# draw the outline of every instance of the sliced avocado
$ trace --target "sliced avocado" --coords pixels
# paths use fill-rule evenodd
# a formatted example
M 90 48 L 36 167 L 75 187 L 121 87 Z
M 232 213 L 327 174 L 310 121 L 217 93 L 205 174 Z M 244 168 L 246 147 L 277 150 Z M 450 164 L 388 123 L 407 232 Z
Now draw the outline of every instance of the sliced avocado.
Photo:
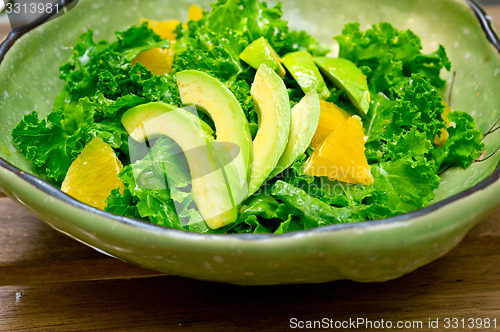
M 265 37 L 261 37 L 256 40 L 246 47 L 240 55 L 240 59 L 242 60 L 252 67 L 258 69 L 261 64 L 264 64 L 270 68 L 276 71 L 281 77 L 285 76 L 286 72 L 284 68 L 278 55 L 271 46 Z
M 191 176 L 193 197 L 201 216 L 210 228 L 215 229 L 228 225 L 236 220 L 238 212 L 238 199 L 242 196 L 238 170 L 228 148 L 215 141 L 197 116 L 183 109 L 178 109 L 163 103 L 150 103 L 135 107 L 127 111 L 122 117 L 122 124 L 133 139 L 139 142 L 152 139 L 163 135 L 169 137 L 175 141 L 185 154 L 189 167 Z
M 202 107 L 205 112 L 210 116 L 214 123 L 216 128 L 216 141 L 232 143 L 239 147 L 241 154 L 235 161 L 241 176 L 241 182 L 247 183 L 250 172 L 252 160 L 252 138 L 250 133 L 248 121 L 237 99 L 229 89 L 217 79 L 203 72 L 192 70 L 187 70 L 176 74 L 181 100 L 183 104 L 194 104 Z
M 358 67 L 352 61 L 342 58 L 333 58 L 324 57 L 320 58 L 314 58 L 317 64 L 326 77 L 332 80 L 335 85 L 340 89 L 344 90 L 353 104 L 363 115 L 367 115 L 370 105 L 370 95 L 366 77 Z
M 290 132 L 291 115 L 289 99 L 287 89 L 282 79 L 270 68 L 263 63 L 257 71 L 254 81 L 251 88 L 251 94 L 254 100 L 255 108 L 259 118 L 259 129 L 253 143 L 253 153 L 254 159 L 251 173 L 249 195 L 255 193 L 274 169 L 278 163 L 287 145 Z
M 320 99 L 326 100 L 330 96 L 330 92 L 327 87 L 325 82 L 314 61 L 312 55 L 304 51 L 297 51 L 299 52 L 289 53 L 282 59 L 285 66 L 300 86 L 304 93 L 307 93 L 312 90 L 317 90 Z
M 319 97 L 316 91 L 312 90 L 297 104 L 291 109 L 291 128 L 287 146 L 276 167 L 269 177 L 270 178 L 274 177 L 289 167 L 290 167 L 300 154 L 304 153 L 310 144 L 313 137 L 318 126 L 321 110 Z

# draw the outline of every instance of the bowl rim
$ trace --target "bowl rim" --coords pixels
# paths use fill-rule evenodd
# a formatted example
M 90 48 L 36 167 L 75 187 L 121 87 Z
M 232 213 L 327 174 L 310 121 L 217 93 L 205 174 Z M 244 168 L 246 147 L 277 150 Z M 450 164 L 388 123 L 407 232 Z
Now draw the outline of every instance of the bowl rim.
M 447 205 L 462 199 L 486 188 L 500 180 L 500 165 L 485 179 L 468 189 L 429 206 L 404 214 L 382 219 L 349 223 L 333 224 L 306 230 L 295 231 L 282 234 L 256 234 L 252 233 L 234 234 L 211 234 L 190 232 L 161 226 L 133 218 L 116 215 L 85 204 L 71 197 L 53 185 L 16 167 L 0 156 L 0 167 L 12 173 L 23 181 L 59 200 L 72 206 L 90 213 L 127 225 L 149 231 L 171 233 L 184 236 L 199 238 L 215 237 L 220 238 L 235 238 L 254 241 L 267 240 L 274 238 L 283 238 L 313 233 L 335 232 L 350 229 L 363 229 L 372 226 L 393 224 L 424 216 L 442 208 Z M 491 18 L 475 0 L 463 0 L 474 12 L 488 40 L 500 54 L 500 39 L 495 29 Z M 41 17 L 29 24 L 12 30 L 0 44 L 0 65 L 6 54 L 21 36 L 46 22 L 52 18 L 53 13 Z M 79 0 L 60 0 L 56 2 L 63 8 Z

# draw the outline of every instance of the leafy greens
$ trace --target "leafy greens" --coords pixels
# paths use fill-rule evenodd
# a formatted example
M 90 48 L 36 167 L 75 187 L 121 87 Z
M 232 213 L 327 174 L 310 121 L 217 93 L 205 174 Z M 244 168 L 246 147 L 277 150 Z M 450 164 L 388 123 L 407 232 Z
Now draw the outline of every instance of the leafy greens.
M 158 100 L 178 107 L 182 105 L 175 79 L 175 72 L 190 69 L 201 70 L 217 78 L 230 89 L 245 111 L 252 136 L 258 131 L 258 117 L 249 91 L 256 71 L 240 60 L 239 54 L 254 40 L 264 36 L 279 56 L 299 50 L 306 50 L 314 56 L 324 56 L 329 51 L 305 31 L 291 31 L 282 17 L 281 3 L 272 8 L 257 0 L 217 0 L 201 19 L 176 28 L 175 55 L 172 74 L 154 75 L 144 66 L 132 60 L 141 52 L 152 49 L 174 47 L 171 41 L 162 39 L 144 23 L 116 33 L 116 42 L 94 41 L 92 31 L 86 32 L 77 40 L 71 59 L 60 67 L 60 78 L 66 83 L 47 119 L 40 120 L 36 111 L 27 115 L 12 132 L 14 142 L 40 175 L 60 186 L 71 164 L 89 141 L 98 136 L 110 145 L 118 154 L 125 166 L 120 175 L 125 187 L 123 191 L 114 190 L 108 198 L 106 211 L 176 229 L 205 233 L 283 233 L 333 224 L 384 218 L 416 210 L 425 206 L 434 198 L 434 191 L 439 185 L 439 171 L 451 165 L 468 167 L 480 156 L 483 149 L 482 137 L 471 116 L 455 110 L 447 115 L 450 125 L 446 125 L 444 114 L 445 107 L 438 90 L 446 84 L 439 75 L 443 69 L 450 70 L 451 64 L 443 47 L 430 54 L 423 54 L 420 38 L 409 30 L 399 31 L 387 22 L 361 32 L 359 23 L 347 24 L 341 34 L 333 38 L 339 43 L 339 56 L 353 61 L 367 77 L 372 99 L 370 110 L 365 119 L 366 153 L 374 180 L 374 185 L 356 185 L 303 174 L 302 170 L 311 150 L 300 156 L 289 170 L 266 183 L 258 193 L 248 198 L 241 207 L 237 222 L 216 230 L 209 229 L 196 209 L 190 189 L 190 178 L 182 154 L 174 153 L 179 147 L 168 138 L 158 139 L 147 153 L 136 158 L 130 152 L 140 148 L 130 141 L 120 121 L 122 114 L 131 107 Z M 283 78 L 293 105 L 305 96 L 296 82 L 288 75 Z M 446 127 L 449 137 L 443 147 L 438 148 L 433 141 Z M 342 103 L 347 101 L 342 92 L 331 86 L 332 94 L 329 100 Z M 204 117 L 205 121 L 213 127 L 210 118 Z

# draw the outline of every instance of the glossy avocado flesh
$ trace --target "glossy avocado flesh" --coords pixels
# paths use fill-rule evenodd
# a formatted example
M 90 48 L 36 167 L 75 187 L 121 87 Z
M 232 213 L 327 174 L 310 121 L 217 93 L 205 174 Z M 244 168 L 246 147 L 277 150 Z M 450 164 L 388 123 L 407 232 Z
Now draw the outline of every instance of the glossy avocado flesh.
M 291 166 L 298 156 L 305 152 L 310 144 L 318 126 L 321 108 L 320 107 L 320 100 L 316 91 L 312 90 L 297 104 L 291 109 L 291 128 L 287 146 L 276 167 L 269 177 L 274 177 Z
M 235 162 L 241 175 L 242 187 L 248 182 L 252 160 L 252 138 L 250 133 L 248 121 L 239 103 L 233 94 L 225 85 L 215 78 L 203 72 L 194 70 L 188 70 L 177 73 L 176 76 L 182 103 L 186 105 L 193 104 L 201 107 L 211 118 L 215 125 L 217 141 L 235 144 L 241 150 L 241 155 L 236 158 Z
M 325 76 L 332 80 L 335 85 L 340 89 L 344 90 L 353 104 L 361 113 L 361 115 L 367 115 L 370 105 L 370 95 L 366 77 L 358 67 L 352 61 L 342 58 L 333 58 L 323 57 L 314 59 Z
M 125 113 L 122 118 L 122 123 L 129 134 L 133 139 L 139 142 L 153 139 L 160 136 L 167 136 L 174 140 L 185 154 L 189 166 L 192 183 L 192 194 L 200 214 L 210 228 L 217 229 L 233 222 L 237 219 L 239 199 L 242 195 L 243 188 L 241 188 L 237 166 L 227 146 L 220 144 L 213 139 L 206 127 L 197 116 L 181 108 L 176 108 L 163 103 L 150 103 L 132 108 Z
M 288 93 L 285 85 L 282 79 L 270 68 L 263 64 L 258 70 L 251 88 L 251 94 L 254 100 L 256 110 L 259 117 L 259 129 L 253 143 L 253 155 L 254 157 L 250 181 L 249 195 L 255 193 L 276 167 L 287 145 L 290 132 L 291 113 Z
M 325 100 L 330 96 L 330 92 L 326 85 L 326 84 L 314 61 L 312 55 L 304 51 L 299 51 L 297 52 L 289 53 L 283 58 L 283 62 L 286 68 L 297 82 L 305 94 L 312 90 L 316 90 L 321 100 Z
M 245 49 L 240 55 L 240 59 L 242 60 L 255 69 L 259 68 L 261 64 L 264 64 L 270 68 L 276 71 L 281 77 L 285 76 L 286 72 L 283 66 L 282 66 L 280 58 L 268 42 L 266 38 L 261 37 L 248 45 Z

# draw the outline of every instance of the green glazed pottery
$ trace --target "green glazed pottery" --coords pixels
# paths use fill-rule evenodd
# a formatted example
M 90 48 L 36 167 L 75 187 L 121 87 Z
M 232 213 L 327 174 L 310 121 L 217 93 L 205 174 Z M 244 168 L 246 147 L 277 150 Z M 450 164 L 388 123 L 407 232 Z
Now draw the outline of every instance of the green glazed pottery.
M 157 0 L 143 1 L 121 0 L 81 0 L 72 10 L 56 19 L 32 29 L 13 31 L 0 47 L 0 189 L 56 229 L 100 251 L 128 262 L 151 269 L 192 278 L 245 285 L 325 282 L 340 279 L 348 279 L 365 282 L 389 280 L 403 275 L 442 256 L 455 246 L 480 220 L 496 209 L 500 202 L 500 129 L 486 136 L 486 161 L 475 164 L 468 169 L 449 169 L 444 176 L 433 205 L 412 213 L 377 221 L 335 225 L 277 236 L 269 235 L 203 235 L 167 229 L 140 221 L 112 215 L 77 202 L 57 189 L 32 175 L 31 167 L 13 145 L 10 133 L 23 116 L 35 110 L 42 116 L 49 112 L 55 97 L 63 86 L 58 77 L 58 67 L 69 58 L 72 46 L 79 35 L 89 29 L 94 29 L 96 39 L 112 39 L 115 31 L 126 28 L 144 18 L 159 20 L 186 19 L 189 6 L 194 2 L 208 10 L 209 0 Z M 442 93 L 455 109 L 466 111 L 473 115 L 483 133 L 488 132 L 500 117 L 500 43 L 487 18 L 474 3 L 464 0 L 329 0 L 286 0 L 283 5 L 285 16 L 293 29 L 303 29 L 335 48 L 332 37 L 339 34 L 345 23 L 358 21 L 363 29 L 387 20 L 400 29 L 411 28 L 422 38 L 424 50 L 435 50 L 440 43 L 445 46 L 453 65 L 453 73 L 445 73 L 450 83 L 454 75 L 453 89 L 448 85 Z

